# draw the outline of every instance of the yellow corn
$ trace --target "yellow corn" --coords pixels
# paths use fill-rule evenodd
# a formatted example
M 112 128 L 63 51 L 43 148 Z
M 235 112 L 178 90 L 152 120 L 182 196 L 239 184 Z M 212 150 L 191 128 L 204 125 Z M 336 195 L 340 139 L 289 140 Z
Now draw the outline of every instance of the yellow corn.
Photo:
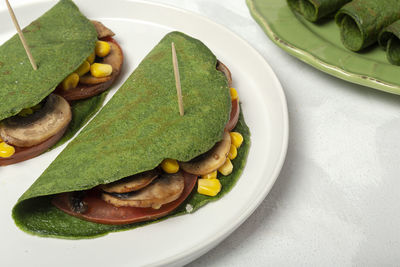
M 62 85 L 63 90 L 69 90 L 77 87 L 77 86 L 79 82 L 79 75 L 77 73 L 73 73 L 68 76 L 68 77 L 64 79 L 61 85 Z
M 88 64 L 93 64 L 95 60 L 96 55 L 94 51 L 87 59 L 87 61 L 90 63 Z
M 236 132 L 230 132 L 231 139 L 231 143 L 237 148 L 239 148 L 243 142 L 243 137 L 240 133 Z
M 214 196 L 218 194 L 220 192 L 221 188 L 221 184 L 219 180 L 217 179 L 198 179 L 198 193 L 201 194 L 210 196 Z
M 217 177 L 217 171 L 215 171 L 208 174 L 204 175 L 201 176 L 202 179 L 216 179 Z
M 233 169 L 233 166 L 229 158 L 227 158 L 224 164 L 219 168 L 218 167 L 218 171 L 223 175 L 226 176 L 232 173 Z
M 82 76 L 88 72 L 90 71 L 90 63 L 88 61 L 84 61 L 80 66 L 75 72 L 76 73 L 80 76 Z
M 238 94 L 235 88 L 230 88 L 230 90 L 231 100 L 235 100 L 238 99 Z
M 235 159 L 237 155 L 237 148 L 232 144 L 231 143 L 230 149 L 228 154 L 228 158 L 231 160 Z
M 110 50 L 111 48 L 109 43 L 104 41 L 97 41 L 95 47 L 95 54 L 99 57 L 103 57 L 107 56 L 110 52 Z
M 34 110 L 31 108 L 27 108 L 23 109 L 17 114 L 22 117 L 26 117 L 34 113 Z
M 105 77 L 111 75 L 112 71 L 112 66 L 108 64 L 95 63 L 90 66 L 91 75 L 98 78 Z
M 178 162 L 174 159 L 164 159 L 161 164 L 162 169 L 167 173 L 175 173 L 179 171 L 179 166 Z
M 1 142 L 0 145 L 0 158 L 6 158 L 10 157 L 15 153 L 15 149 L 14 147 L 9 145 L 4 142 Z

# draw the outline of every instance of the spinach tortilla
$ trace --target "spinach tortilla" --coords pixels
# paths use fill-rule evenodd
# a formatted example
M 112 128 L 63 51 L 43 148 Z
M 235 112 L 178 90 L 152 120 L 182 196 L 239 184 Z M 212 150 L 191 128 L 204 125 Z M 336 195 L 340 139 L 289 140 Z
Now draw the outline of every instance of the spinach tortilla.
M 106 234 L 111 231 L 133 228 L 144 223 L 121 226 L 105 225 L 84 221 L 61 212 L 50 204 L 51 195 L 60 193 L 90 189 L 100 184 L 107 184 L 138 173 L 155 168 L 166 158 L 172 158 L 181 161 L 187 161 L 211 149 L 222 137 L 224 128 L 230 117 L 231 102 L 228 84 L 224 75 L 216 69 L 217 61 L 216 57 L 203 43 L 180 32 L 172 32 L 165 36 L 160 42 L 145 58 L 124 84 L 102 110 L 64 150 L 27 191 L 21 196 L 13 210 L 13 217 L 16 223 L 22 230 L 36 235 L 66 238 L 88 238 Z M 213 197 L 202 196 L 195 193 L 185 202 L 192 205 L 193 209 L 197 209 L 208 202 L 219 198 L 230 189 L 240 174 L 246 158 L 249 144 L 249 132 L 242 115 L 236 128 L 245 136 L 245 141 L 234 162 L 235 170 L 231 175 L 221 179 L 223 190 L 220 195 Z M 175 43 L 179 62 L 185 115 L 179 116 L 171 54 L 171 42 Z M 172 215 L 186 213 L 182 205 Z
M 347 3 L 352 0 L 287 0 L 288 5 L 294 10 L 298 12 L 305 18 L 310 21 L 315 22 L 322 18 L 326 17 L 331 14 L 335 12 Z
M 391 24 L 400 18 L 400 1 L 396 0 L 387 0 L 383 1 L 371 0 L 354 0 L 347 4 L 340 9 L 336 15 L 335 20 L 340 29 L 341 39 L 344 46 L 348 49 L 354 51 L 358 51 L 373 44 L 377 41 L 378 36 L 382 29 Z
M 395 65 L 400 65 L 400 20 L 397 20 L 397 21 L 387 27 L 380 33 L 379 38 L 379 43 L 386 51 L 387 58 L 389 62 Z

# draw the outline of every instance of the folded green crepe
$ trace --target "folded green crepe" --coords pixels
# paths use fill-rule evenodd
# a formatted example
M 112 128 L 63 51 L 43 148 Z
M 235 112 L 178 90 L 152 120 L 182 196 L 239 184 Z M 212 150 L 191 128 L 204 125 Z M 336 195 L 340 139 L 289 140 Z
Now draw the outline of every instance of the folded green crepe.
M 298 12 L 308 20 L 314 22 L 329 15 L 333 13 L 342 7 L 342 6 L 351 1 L 352 0 L 287 0 L 288 5 L 293 9 Z
M 15 35 L 9 40 L 0 46 L 0 97 L 1 101 L 0 110 L 0 121 L 17 114 L 23 109 L 36 105 L 49 95 L 65 78 L 79 67 L 82 63 L 94 50 L 97 39 L 97 33 L 91 22 L 84 16 L 80 12 L 76 5 L 70 0 L 61 0 L 56 5 L 39 18 L 23 29 L 24 34 L 33 56 L 38 66 L 38 70 L 33 70 L 19 37 Z M 75 102 L 71 105 L 73 118 L 67 133 L 61 142 L 72 136 L 94 113 L 101 105 L 104 99 L 104 95 L 100 95 L 90 99 Z
M 146 57 L 118 91 L 99 113 L 65 149 L 26 192 L 21 197 L 13 210 L 13 217 L 17 225 L 23 230 L 37 235 L 67 238 L 85 238 L 103 235 L 111 231 L 134 228 L 144 223 L 139 223 L 121 226 L 99 224 L 86 221 L 70 216 L 54 207 L 50 203 L 51 195 L 66 192 L 85 190 L 155 168 L 167 157 L 181 161 L 187 161 L 209 150 L 222 139 L 224 128 L 230 117 L 231 101 L 226 77 L 216 69 L 217 60 L 214 54 L 200 41 L 178 32 L 172 32 L 165 36 L 160 42 Z M 170 216 L 186 213 L 186 204 L 191 204 L 194 211 L 208 202 L 219 198 L 230 189 L 240 174 L 245 162 L 249 144 L 249 132 L 241 114 L 237 127 L 244 137 L 244 143 L 238 152 L 238 156 L 233 162 L 235 170 L 232 174 L 221 179 L 223 190 L 215 198 L 194 193 L 176 210 Z M 179 64 L 185 115 L 179 115 L 171 53 L 171 42 L 175 42 Z
M 387 58 L 389 62 L 396 65 L 400 65 L 400 20 L 398 20 L 384 29 L 380 34 L 378 39 L 379 43 L 386 51 Z
M 373 0 L 354 0 L 347 4 L 340 9 L 336 15 L 335 19 L 337 24 L 340 28 L 341 40 L 345 47 L 353 51 L 358 51 L 369 46 L 377 41 L 378 36 L 382 29 L 399 19 L 400 19 L 400 0 L 387 0 L 383 1 Z

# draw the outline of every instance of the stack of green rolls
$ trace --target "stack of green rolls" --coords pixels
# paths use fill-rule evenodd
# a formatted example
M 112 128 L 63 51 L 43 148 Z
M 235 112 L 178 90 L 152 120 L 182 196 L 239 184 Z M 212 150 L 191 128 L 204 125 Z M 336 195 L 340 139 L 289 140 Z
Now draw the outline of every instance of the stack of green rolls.
M 351 51 L 359 51 L 374 44 L 378 41 L 381 46 L 387 51 L 387 57 L 389 62 L 396 65 L 400 65 L 400 0 L 304 0 L 287 0 L 289 7 L 311 22 L 316 22 L 336 12 L 335 19 L 336 23 L 339 27 L 341 40 L 344 46 Z

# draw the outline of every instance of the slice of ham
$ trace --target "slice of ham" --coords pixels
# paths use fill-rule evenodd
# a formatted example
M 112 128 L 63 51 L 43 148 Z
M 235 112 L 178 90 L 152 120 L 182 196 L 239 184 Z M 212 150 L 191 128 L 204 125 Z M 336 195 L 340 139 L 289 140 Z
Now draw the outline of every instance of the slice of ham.
M 53 205 L 70 215 L 89 221 L 102 224 L 119 225 L 128 224 L 138 222 L 153 220 L 167 215 L 177 208 L 189 196 L 196 184 L 197 176 L 188 173 L 184 173 L 184 179 L 185 187 L 180 197 L 174 201 L 164 205 L 160 209 L 125 207 L 116 207 L 108 203 L 101 199 L 101 191 L 97 188 L 88 191 L 83 200 L 87 206 L 86 212 L 82 213 L 74 212 L 69 204 L 70 194 L 72 193 L 63 193 L 55 196 L 52 201 Z
M 61 139 L 68 127 L 68 124 L 67 126 L 56 134 L 45 141 L 37 145 L 30 147 L 15 147 L 15 153 L 11 157 L 5 158 L 0 158 L 0 166 L 5 166 L 28 160 L 37 156 L 43 153 L 53 146 L 54 145 Z

